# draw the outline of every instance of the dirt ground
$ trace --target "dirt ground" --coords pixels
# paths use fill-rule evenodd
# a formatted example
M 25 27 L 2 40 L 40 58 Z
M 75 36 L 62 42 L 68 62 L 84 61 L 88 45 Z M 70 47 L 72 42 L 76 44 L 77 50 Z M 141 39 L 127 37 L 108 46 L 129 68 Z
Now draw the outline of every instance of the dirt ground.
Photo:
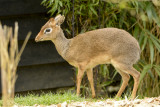
M 125 100 L 115 101 L 117 100 L 112 99 L 108 99 L 104 101 L 90 102 L 87 101 L 83 102 L 73 102 L 69 104 L 67 104 L 67 102 L 62 103 L 62 104 L 55 105 L 45 106 L 41 105 L 27 106 L 23 106 L 26 107 L 160 107 L 160 96 L 158 97 L 148 98 L 140 99 L 128 100 L 126 97 Z M 17 107 L 22 107 L 20 106 L 14 106 Z

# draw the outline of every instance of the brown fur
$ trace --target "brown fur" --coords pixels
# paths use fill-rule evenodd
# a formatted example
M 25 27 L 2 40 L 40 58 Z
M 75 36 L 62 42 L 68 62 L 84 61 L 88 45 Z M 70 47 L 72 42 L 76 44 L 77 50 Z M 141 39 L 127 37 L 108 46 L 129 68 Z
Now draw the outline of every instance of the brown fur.
M 80 92 L 80 86 L 83 75 L 85 71 L 87 71 L 87 75 L 91 85 L 92 93 L 92 97 L 95 97 L 95 93 L 93 83 L 93 77 L 92 68 L 99 64 L 105 64 L 109 63 L 113 65 L 118 71 L 121 75 L 123 80 L 123 83 L 117 95 L 119 98 L 127 85 L 130 77 L 128 74 L 132 75 L 135 81 L 134 88 L 132 93 L 132 97 L 135 98 L 138 86 L 140 73 L 137 71 L 131 66 L 137 62 L 140 57 L 140 48 L 138 43 L 136 39 L 132 37 L 129 33 L 121 29 L 113 28 L 107 28 L 99 29 L 80 34 L 75 37 L 71 39 L 66 39 L 64 35 L 63 31 L 60 27 L 60 24 L 62 24 L 64 20 L 64 16 L 59 15 L 54 19 L 50 19 L 42 28 L 40 32 L 37 36 L 35 40 L 38 41 L 50 40 L 54 43 L 59 54 L 68 62 L 72 65 L 78 68 L 77 83 L 77 94 L 81 93 Z M 44 30 L 47 28 L 52 28 L 52 30 L 51 34 L 44 34 Z

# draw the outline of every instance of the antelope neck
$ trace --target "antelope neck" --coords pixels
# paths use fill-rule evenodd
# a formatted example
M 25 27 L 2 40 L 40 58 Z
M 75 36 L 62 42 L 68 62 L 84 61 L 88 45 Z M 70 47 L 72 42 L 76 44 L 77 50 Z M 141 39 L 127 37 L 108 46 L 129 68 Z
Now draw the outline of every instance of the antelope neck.
M 53 44 L 54 43 L 57 50 L 60 55 L 65 59 L 65 55 L 69 47 L 70 39 L 67 39 L 64 34 L 63 31 L 60 31 L 55 40 L 52 40 Z

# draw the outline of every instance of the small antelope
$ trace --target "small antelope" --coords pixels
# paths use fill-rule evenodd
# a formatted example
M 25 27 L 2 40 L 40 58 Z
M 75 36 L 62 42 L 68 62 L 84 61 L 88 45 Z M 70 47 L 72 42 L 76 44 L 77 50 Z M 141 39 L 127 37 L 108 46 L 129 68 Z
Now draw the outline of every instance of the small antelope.
M 43 26 L 38 34 L 35 39 L 36 42 L 41 41 L 51 40 L 54 43 L 57 50 L 60 55 L 70 64 L 78 68 L 77 83 L 77 95 L 81 94 L 80 93 L 80 87 L 81 81 L 85 71 L 86 71 L 91 88 L 93 99 L 95 96 L 95 94 L 93 78 L 93 67 L 100 64 L 108 64 L 106 63 L 112 64 L 122 77 L 123 82 L 122 85 L 117 94 L 116 97 L 120 97 L 122 93 L 128 84 L 130 77 L 129 75 L 133 76 L 134 80 L 134 86 L 133 90 L 132 95 L 131 95 L 133 99 L 136 97 L 136 93 L 139 83 L 140 74 L 137 70 L 133 68 L 133 64 L 134 64 L 139 60 L 140 56 L 140 48 L 138 43 L 136 39 L 132 37 L 129 33 L 123 30 L 116 28 L 107 28 L 99 29 L 80 34 L 71 39 L 67 39 L 64 35 L 63 30 L 62 30 L 60 25 L 64 22 L 65 17 L 60 15 L 59 15 L 54 18 L 50 18 L 48 22 Z

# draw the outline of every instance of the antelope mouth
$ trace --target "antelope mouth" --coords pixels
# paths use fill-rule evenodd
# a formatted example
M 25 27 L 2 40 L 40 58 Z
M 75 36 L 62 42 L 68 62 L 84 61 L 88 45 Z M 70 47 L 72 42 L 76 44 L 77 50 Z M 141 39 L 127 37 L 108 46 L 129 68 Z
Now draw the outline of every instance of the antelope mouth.
M 41 39 L 35 39 L 35 42 L 38 42 L 43 41 L 43 38 L 39 38 Z

